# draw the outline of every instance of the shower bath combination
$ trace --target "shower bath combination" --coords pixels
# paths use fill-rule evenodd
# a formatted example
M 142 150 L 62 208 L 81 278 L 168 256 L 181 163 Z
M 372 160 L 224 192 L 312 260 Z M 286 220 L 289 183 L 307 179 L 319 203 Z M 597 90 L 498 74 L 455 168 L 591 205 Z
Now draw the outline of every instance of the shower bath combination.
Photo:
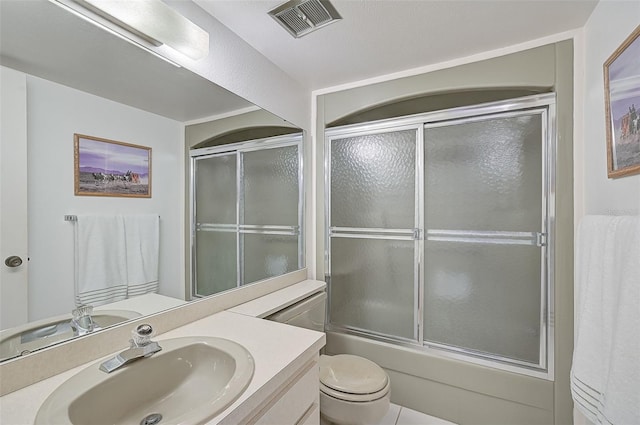
M 416 348 L 455 356 L 544 378 L 553 376 L 552 302 L 553 282 L 555 151 L 555 93 L 548 93 L 483 104 L 327 129 L 325 143 L 326 270 L 329 287 L 329 308 L 328 329 Z

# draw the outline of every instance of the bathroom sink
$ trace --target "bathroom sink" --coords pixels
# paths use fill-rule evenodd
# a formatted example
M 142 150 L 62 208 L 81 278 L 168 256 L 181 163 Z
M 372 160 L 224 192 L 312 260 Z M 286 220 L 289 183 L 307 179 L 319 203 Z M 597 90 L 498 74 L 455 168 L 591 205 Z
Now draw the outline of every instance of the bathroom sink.
M 65 341 L 75 336 L 71 323 L 71 314 L 67 314 L 32 322 L 20 326 L 0 331 L 0 360 L 19 356 L 61 341 Z M 127 310 L 97 310 L 91 315 L 98 328 L 105 328 L 141 316 L 138 312 Z
M 66 381 L 47 398 L 37 413 L 35 424 L 149 424 L 203 424 L 224 410 L 242 394 L 251 380 L 254 370 L 253 358 L 243 346 L 226 339 L 210 337 L 185 337 L 158 341 L 163 350 L 150 357 L 139 359 L 109 374 L 99 370 L 100 362 L 94 364 L 81 371 Z

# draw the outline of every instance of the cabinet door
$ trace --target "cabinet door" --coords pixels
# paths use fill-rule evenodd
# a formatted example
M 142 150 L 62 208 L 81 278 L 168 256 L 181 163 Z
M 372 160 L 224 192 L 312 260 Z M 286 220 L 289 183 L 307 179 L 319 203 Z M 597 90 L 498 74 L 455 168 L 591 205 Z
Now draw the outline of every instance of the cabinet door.
M 276 396 L 264 409 L 248 422 L 249 424 L 264 425 L 274 425 L 308 423 L 310 424 L 319 423 L 319 408 L 313 413 L 313 406 L 319 406 L 319 369 L 316 359 L 305 366 Z

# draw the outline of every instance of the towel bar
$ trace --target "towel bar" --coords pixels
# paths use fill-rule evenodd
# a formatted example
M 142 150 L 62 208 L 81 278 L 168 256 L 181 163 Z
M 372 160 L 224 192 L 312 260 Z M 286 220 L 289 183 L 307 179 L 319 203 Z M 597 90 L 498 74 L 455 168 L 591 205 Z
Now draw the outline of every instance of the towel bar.
M 64 221 L 71 222 L 76 222 L 77 220 L 77 215 L 64 215 Z

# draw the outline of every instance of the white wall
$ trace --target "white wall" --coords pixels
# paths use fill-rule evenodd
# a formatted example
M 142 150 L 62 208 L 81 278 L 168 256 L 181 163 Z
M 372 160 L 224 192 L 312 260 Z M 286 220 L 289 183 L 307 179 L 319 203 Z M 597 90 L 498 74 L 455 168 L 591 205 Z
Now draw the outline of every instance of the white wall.
M 191 61 L 182 57 L 172 57 L 186 68 L 206 78 L 222 87 L 271 112 L 299 127 L 308 130 L 311 116 L 310 104 L 311 92 L 290 76 L 233 32 L 193 2 L 180 0 L 166 0 L 170 6 L 205 30 L 210 34 L 210 47 L 208 56 L 198 61 Z
M 601 0 L 595 9 L 584 28 L 584 140 L 575 140 L 576 144 L 582 143 L 584 162 L 575 166 L 583 166 L 584 180 L 576 182 L 576 187 L 584 192 L 584 214 L 640 214 L 640 175 L 611 179 L 607 178 L 603 64 L 608 58 L 640 23 L 640 1 Z
M 160 294 L 184 298 L 183 251 L 183 163 L 184 127 L 181 123 L 35 77 L 28 75 L 27 80 L 29 242 L 30 259 L 29 268 L 29 319 L 34 320 L 71 311 L 73 307 L 74 265 L 73 224 L 63 220 L 64 214 L 111 213 L 158 213 L 161 219 L 160 273 Z M 74 133 L 89 135 L 152 147 L 152 198 L 127 198 L 74 196 Z
M 603 64 L 618 47 L 640 23 L 640 1 L 600 0 L 583 29 L 582 34 L 576 38 L 577 51 L 581 54 L 576 56 L 576 113 L 583 110 L 583 116 L 576 119 L 576 123 L 583 123 L 582 128 L 576 129 L 574 142 L 575 156 L 575 194 L 576 226 L 583 215 L 598 214 L 612 214 L 617 215 L 640 214 L 640 175 L 629 176 L 615 179 L 608 179 L 607 175 Z M 581 413 L 574 408 L 574 424 L 579 425 L 591 424 Z

